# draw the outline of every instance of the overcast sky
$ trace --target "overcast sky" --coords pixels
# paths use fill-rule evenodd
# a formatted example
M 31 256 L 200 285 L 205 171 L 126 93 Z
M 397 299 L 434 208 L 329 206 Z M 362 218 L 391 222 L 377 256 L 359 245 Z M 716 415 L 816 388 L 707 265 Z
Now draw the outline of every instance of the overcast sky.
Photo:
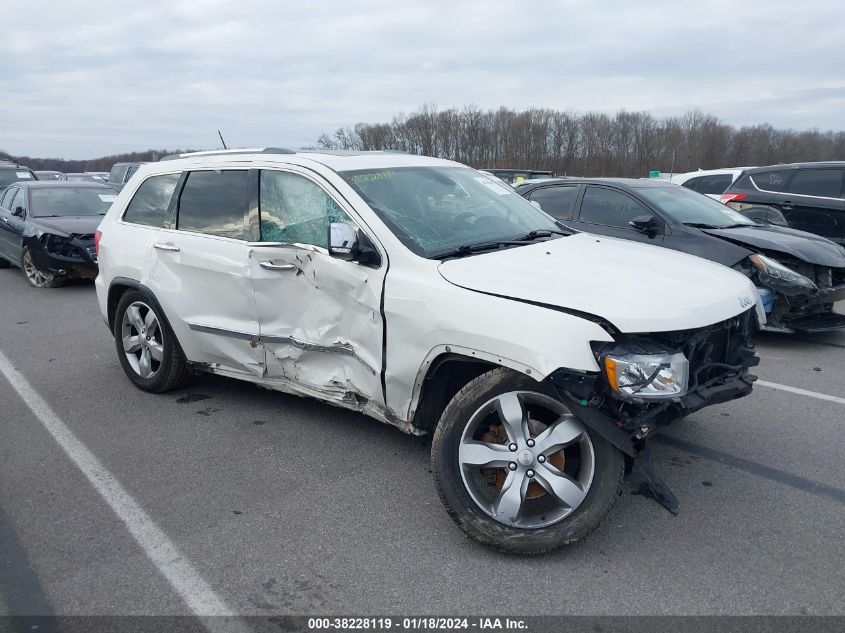
M 769 122 L 777 127 L 845 129 L 845 14 L 841 1 L 790 0 L 671 2 L 532 1 L 510 2 L 447 0 L 278 2 L 174 0 L 77 2 L 4 2 L 0 57 L 0 149 L 19 155 L 87 158 L 145 148 L 216 148 L 219 127 L 230 146 L 312 146 L 321 132 L 362 121 L 383 121 L 423 105 L 527 108 L 533 106 L 580 111 L 648 110 L 659 116 L 700 108 L 734 124 Z

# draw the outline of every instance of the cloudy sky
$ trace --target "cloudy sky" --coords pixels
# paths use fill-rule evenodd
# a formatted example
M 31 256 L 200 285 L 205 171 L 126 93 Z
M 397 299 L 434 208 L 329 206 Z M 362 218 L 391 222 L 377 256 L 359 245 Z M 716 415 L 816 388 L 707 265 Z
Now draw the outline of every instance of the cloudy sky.
M 216 148 L 219 127 L 230 146 L 312 146 L 321 132 L 362 121 L 381 121 L 429 102 L 443 108 L 473 103 L 485 108 L 503 105 L 518 109 L 536 106 L 582 111 L 648 110 L 659 116 L 700 108 L 734 124 L 769 122 L 777 127 L 845 129 L 845 14 L 840 0 L 659 2 L 442 0 L 344 1 L 163 0 L 76 2 L 4 3 L 0 58 L 0 148 L 14 154 L 84 158 L 147 148 Z

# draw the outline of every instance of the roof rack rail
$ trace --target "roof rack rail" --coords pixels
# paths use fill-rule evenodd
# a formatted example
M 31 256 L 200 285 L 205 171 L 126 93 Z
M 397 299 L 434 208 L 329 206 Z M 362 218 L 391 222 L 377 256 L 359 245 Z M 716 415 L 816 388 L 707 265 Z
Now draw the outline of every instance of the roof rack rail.
M 262 148 L 252 148 L 234 149 L 201 151 L 167 155 L 161 158 L 160 161 L 175 160 L 183 158 L 207 156 L 219 156 L 243 154 L 296 154 L 296 151 L 286 148 L 268 147 Z

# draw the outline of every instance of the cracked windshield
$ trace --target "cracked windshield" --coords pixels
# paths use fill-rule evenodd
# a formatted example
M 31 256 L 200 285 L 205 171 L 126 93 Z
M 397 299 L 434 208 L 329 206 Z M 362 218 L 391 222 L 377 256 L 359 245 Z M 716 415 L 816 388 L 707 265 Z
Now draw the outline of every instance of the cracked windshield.
M 458 167 L 406 167 L 377 170 L 359 170 L 340 173 L 344 178 L 367 202 L 397 237 L 413 252 L 424 257 L 434 258 L 464 246 L 519 239 L 534 231 L 560 231 L 553 219 L 523 199 L 511 189 L 474 170 Z

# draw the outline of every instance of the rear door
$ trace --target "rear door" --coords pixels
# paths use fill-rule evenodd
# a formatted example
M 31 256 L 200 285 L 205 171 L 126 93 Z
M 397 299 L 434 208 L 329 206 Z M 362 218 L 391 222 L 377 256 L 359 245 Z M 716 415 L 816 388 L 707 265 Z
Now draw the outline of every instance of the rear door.
M 798 168 L 785 186 L 782 200 L 777 204 L 790 227 L 820 235 L 841 243 L 845 243 L 845 200 L 843 200 L 843 177 L 845 170 L 838 168 Z
M 321 178 L 306 170 L 291 166 L 284 169 L 261 169 L 256 201 L 257 215 L 252 216 L 249 261 L 262 346 L 266 355 L 267 377 L 295 382 L 297 389 L 323 399 L 340 401 L 355 406 L 371 401 L 384 405 L 381 375 L 384 330 L 380 303 L 387 264 L 369 266 L 334 258 L 327 254 L 329 223 L 341 221 L 356 224 L 351 207 Z
M 576 230 L 600 234 L 662 246 L 666 227 L 660 216 L 628 193 L 608 187 L 596 185 L 587 185 L 581 197 L 578 214 L 572 224 Z M 632 228 L 629 222 L 638 217 L 652 215 L 657 223 L 657 233 L 651 236 Z
M 157 270 L 150 283 L 173 327 L 188 359 L 193 362 L 209 364 L 213 369 L 263 375 L 263 355 L 258 347 L 258 328 L 249 265 L 249 249 L 246 238 L 245 225 L 252 179 L 257 175 L 245 168 L 196 169 L 182 175 L 178 188 L 173 218 L 168 228 L 158 231 L 151 250 Z

